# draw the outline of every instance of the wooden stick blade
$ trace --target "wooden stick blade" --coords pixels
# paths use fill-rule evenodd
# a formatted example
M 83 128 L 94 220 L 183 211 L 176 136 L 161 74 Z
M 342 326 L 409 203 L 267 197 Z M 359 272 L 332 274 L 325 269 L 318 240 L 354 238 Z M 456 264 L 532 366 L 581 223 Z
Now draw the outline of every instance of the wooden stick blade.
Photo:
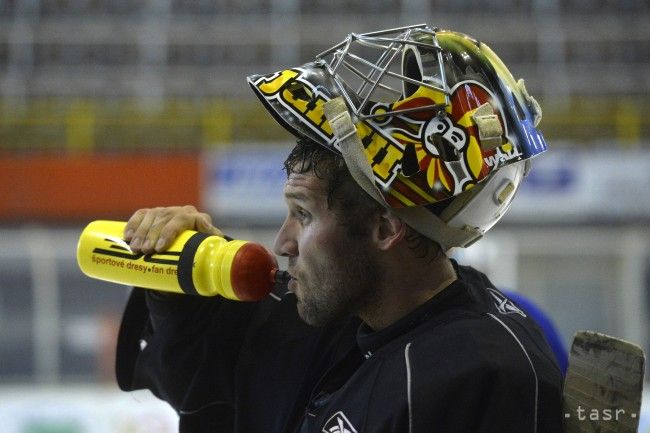
M 591 331 L 578 331 L 574 338 L 569 357 L 569 364 L 563 390 L 563 411 L 565 424 L 565 433 L 636 433 L 638 429 L 643 386 L 645 357 L 642 349 L 636 345 L 614 337 Z

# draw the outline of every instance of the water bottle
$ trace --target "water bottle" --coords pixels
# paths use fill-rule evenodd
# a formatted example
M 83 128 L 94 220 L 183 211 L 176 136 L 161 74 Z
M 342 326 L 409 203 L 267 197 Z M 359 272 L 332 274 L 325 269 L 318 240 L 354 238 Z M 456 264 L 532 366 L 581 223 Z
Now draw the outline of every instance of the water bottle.
M 264 297 L 278 284 L 286 284 L 290 277 L 285 271 L 279 271 L 277 261 L 271 252 L 259 244 L 242 240 L 228 240 L 220 236 L 204 234 L 189 230 L 180 234 L 167 251 L 151 254 L 133 253 L 123 237 L 126 222 L 101 220 L 92 222 L 81 233 L 77 248 L 77 261 L 82 272 L 92 278 L 149 289 L 200 296 L 222 296 L 232 300 L 255 301 Z

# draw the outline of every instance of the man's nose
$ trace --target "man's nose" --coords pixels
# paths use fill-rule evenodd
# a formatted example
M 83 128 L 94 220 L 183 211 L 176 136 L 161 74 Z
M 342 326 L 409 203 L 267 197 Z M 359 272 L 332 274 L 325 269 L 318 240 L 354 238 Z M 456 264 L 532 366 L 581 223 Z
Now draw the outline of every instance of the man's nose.
M 298 252 L 297 243 L 289 220 L 287 217 L 278 232 L 276 236 L 273 249 L 275 254 L 286 257 L 297 256 Z

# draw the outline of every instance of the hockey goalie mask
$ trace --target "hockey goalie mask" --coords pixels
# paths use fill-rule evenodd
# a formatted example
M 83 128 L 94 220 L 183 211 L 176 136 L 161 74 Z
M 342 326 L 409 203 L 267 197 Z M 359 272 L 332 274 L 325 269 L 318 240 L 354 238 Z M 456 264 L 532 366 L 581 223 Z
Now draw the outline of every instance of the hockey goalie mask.
M 516 81 L 502 62 L 486 45 L 460 33 L 433 29 L 421 25 L 363 34 L 351 34 L 342 42 L 317 56 L 314 62 L 271 74 L 248 77 L 248 82 L 265 106 L 283 126 L 296 136 L 310 139 L 342 155 L 354 178 L 366 192 L 402 217 L 417 230 L 446 247 L 467 246 L 477 239 L 504 214 L 524 174 L 526 160 L 546 150 L 544 139 L 536 127 L 541 117 L 539 105 L 528 95 L 522 80 Z

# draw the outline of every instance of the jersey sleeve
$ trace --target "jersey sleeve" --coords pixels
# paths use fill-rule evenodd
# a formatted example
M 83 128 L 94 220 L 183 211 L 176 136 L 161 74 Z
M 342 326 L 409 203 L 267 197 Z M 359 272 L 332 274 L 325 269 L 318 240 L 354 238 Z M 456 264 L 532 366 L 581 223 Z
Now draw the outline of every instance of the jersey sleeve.
M 123 316 L 117 345 L 116 374 L 119 387 L 123 390 L 149 389 L 159 398 L 169 403 L 181 416 L 181 426 L 195 424 L 205 427 L 206 431 L 221 432 L 231 431 L 233 421 L 234 387 L 234 373 L 238 355 L 256 304 L 230 301 L 220 297 L 210 298 L 158 293 L 135 288 L 132 292 Z M 202 431 L 190 426 L 189 431 Z M 201 416 L 210 413 L 208 418 Z
M 232 301 L 219 297 L 209 298 L 170 294 L 134 289 L 124 312 L 117 348 L 117 379 L 121 390 L 149 389 L 159 398 L 168 402 L 180 415 L 179 432 L 184 433 L 224 433 L 228 432 L 249 433 L 286 431 L 302 413 L 314 385 L 338 354 L 347 348 L 358 324 L 355 320 L 343 325 L 320 329 L 307 326 L 297 314 L 295 297 L 291 294 L 280 297 L 267 297 L 255 303 Z

